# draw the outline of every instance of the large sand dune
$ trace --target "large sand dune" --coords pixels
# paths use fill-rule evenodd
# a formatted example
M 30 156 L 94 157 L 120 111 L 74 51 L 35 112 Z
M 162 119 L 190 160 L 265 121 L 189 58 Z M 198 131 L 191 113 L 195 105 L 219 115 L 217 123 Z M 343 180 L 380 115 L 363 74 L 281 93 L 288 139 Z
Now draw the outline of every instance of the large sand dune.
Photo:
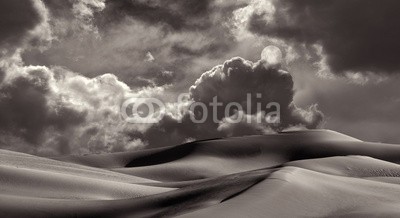
M 173 216 L 190 217 L 366 217 L 400 217 L 400 145 L 396 145 L 364 142 L 336 132 L 324 130 L 309 131 L 288 132 L 275 135 L 255 136 L 200 141 L 176 146 L 133 152 L 98 155 L 72 156 L 53 158 L 44 158 L 0 149 L 0 217 L 169 217 Z

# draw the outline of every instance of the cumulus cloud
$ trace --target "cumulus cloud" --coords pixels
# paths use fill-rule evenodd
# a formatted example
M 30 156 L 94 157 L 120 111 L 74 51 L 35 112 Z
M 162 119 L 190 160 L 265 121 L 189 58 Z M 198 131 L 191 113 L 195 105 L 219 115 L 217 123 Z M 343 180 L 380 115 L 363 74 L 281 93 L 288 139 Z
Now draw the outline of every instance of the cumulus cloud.
M 188 139 L 199 139 L 232 136 L 238 136 L 276 132 L 294 126 L 302 126 L 306 128 L 317 128 L 323 121 L 323 114 L 314 105 L 305 110 L 296 106 L 293 101 L 294 94 L 292 76 L 284 70 L 270 67 L 266 68 L 261 60 L 255 63 L 238 57 L 227 61 L 202 74 L 202 75 L 189 90 L 190 96 L 188 100 L 191 104 L 203 103 L 207 108 L 193 107 L 191 111 L 186 108 L 180 117 L 167 115 L 158 123 L 141 133 L 132 133 L 131 136 L 146 139 L 150 147 L 155 147 L 181 143 Z M 280 118 L 279 122 L 267 122 L 267 119 L 275 119 Z M 279 111 L 275 106 L 271 107 L 270 103 L 278 103 Z M 220 103 L 217 107 L 210 105 L 214 102 Z M 202 123 L 196 123 L 192 120 L 199 121 L 205 118 Z M 234 105 L 228 106 L 234 102 Z M 273 117 L 269 117 L 272 113 Z
M 0 109 L 1 113 L 1 130 L 9 130 L 16 135 L 22 137 L 31 143 L 36 143 L 40 141 L 41 133 L 46 126 L 54 126 L 55 128 L 64 129 L 69 125 L 68 122 L 77 123 L 81 122 L 82 117 L 79 113 L 75 113 L 66 107 L 60 107 L 58 112 L 49 110 L 46 97 L 49 92 L 49 83 L 50 79 L 45 69 L 38 67 L 33 67 L 28 69 L 24 68 L 21 69 L 26 76 L 17 77 L 8 83 L 8 81 L 3 84 L 0 89 L 1 97 L 0 99 L 1 105 Z M 69 120 L 63 120 L 64 115 L 69 116 Z
M 267 108 L 269 103 L 274 102 L 280 104 L 282 117 L 279 128 L 283 128 L 289 125 L 294 125 L 308 123 L 312 123 L 312 121 L 302 120 L 303 116 L 297 116 L 296 110 L 300 110 L 293 103 L 293 97 L 294 93 L 292 76 L 286 71 L 272 67 L 266 68 L 261 60 L 255 63 L 239 58 L 233 58 L 203 74 L 190 89 L 190 92 L 194 101 L 210 103 L 216 95 L 223 105 L 218 112 L 219 116 L 223 115 L 224 109 L 230 102 L 238 102 L 247 114 L 254 114 L 258 112 L 257 103 L 262 109 L 262 111 L 269 112 Z M 249 103 L 247 99 L 250 94 L 251 100 L 251 110 L 248 110 L 247 104 Z M 217 117 L 220 119 L 223 117 Z
M 302 44 L 309 48 L 308 50 L 315 53 L 312 48 L 313 45 L 318 45 L 322 47 L 324 58 L 324 64 L 326 64 L 330 71 L 336 74 L 345 76 L 349 73 L 361 73 L 367 75 L 368 73 L 387 74 L 397 74 L 400 66 L 398 59 L 398 54 L 400 51 L 400 44 L 398 39 L 400 36 L 400 23 L 395 21 L 400 19 L 398 11 L 400 7 L 399 1 L 393 0 L 384 1 L 362 0 L 336 1 L 337 0 L 317 1 L 307 0 L 303 1 L 289 0 L 273 0 L 272 2 L 276 10 L 271 13 L 267 17 L 273 16 L 271 20 L 265 20 L 265 14 L 253 13 L 252 17 L 249 22 L 249 29 L 254 33 L 282 39 L 289 43 Z
M 48 72 L 45 68 L 37 67 L 27 68 L 23 67 L 19 69 L 22 72 L 11 72 L 22 76 L 15 76 L 11 80 L 3 82 L 0 88 L 1 95 L 0 100 L 1 104 L 0 109 L 1 113 L 0 118 L 0 128 L 5 135 L 10 134 L 18 138 L 22 138 L 29 144 L 36 146 L 43 141 L 43 133 L 48 126 L 63 131 L 73 124 L 82 122 L 84 118 L 83 114 L 65 107 L 57 107 L 60 105 L 56 105 L 53 111 L 48 106 L 47 96 L 50 92 L 49 87 L 50 78 Z
M 2 143 L 9 146 L 11 142 L 17 139 L 22 140 L 19 145 L 19 149 L 26 152 L 46 154 L 88 153 L 122 151 L 130 149 L 137 149 L 144 145 L 140 139 L 131 139 L 127 136 L 127 132 L 140 129 L 139 127 L 127 125 L 120 117 L 120 106 L 124 99 L 137 95 L 146 95 L 145 91 L 135 94 L 126 84 L 121 82 L 113 75 L 107 74 L 91 79 L 58 67 L 51 68 L 36 66 L 15 66 L 6 70 L 11 75 L 0 85 L 0 129 L 1 135 L 5 136 Z M 151 90 L 147 90 L 147 96 L 151 96 Z

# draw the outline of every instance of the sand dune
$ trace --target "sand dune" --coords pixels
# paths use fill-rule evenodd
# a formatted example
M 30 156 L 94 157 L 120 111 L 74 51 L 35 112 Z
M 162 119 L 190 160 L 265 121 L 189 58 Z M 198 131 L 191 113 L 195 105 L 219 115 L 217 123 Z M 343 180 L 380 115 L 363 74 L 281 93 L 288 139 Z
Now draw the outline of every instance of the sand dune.
M 0 149 L 0 217 L 171 217 L 175 216 L 190 217 L 288 217 L 389 216 L 398 217 L 400 213 L 400 164 L 400 145 L 396 145 L 364 142 L 336 132 L 325 130 L 287 132 L 275 135 L 253 136 L 201 141 L 181 145 L 135 152 L 95 155 L 58 157 L 50 159 Z
M 399 185 L 355 177 L 345 176 L 338 176 L 293 166 L 286 166 L 275 172 L 266 179 L 253 187 L 244 193 L 228 201 L 191 213 L 187 214 L 181 217 L 242 217 L 241 215 L 251 214 L 252 217 L 325 217 L 352 216 L 363 217 L 366 215 L 379 217 L 391 215 L 394 217 L 398 217 L 400 210 L 397 205 L 400 200 L 400 189 Z M 360 157 L 354 157 L 350 156 L 343 158 L 327 158 L 325 166 L 334 168 L 337 162 L 344 161 L 350 162 Z M 376 161 L 381 167 L 385 166 L 381 161 L 373 159 L 369 159 L 367 163 L 372 164 Z M 363 167 L 362 162 L 355 160 L 352 167 Z M 307 164 L 314 165 L 313 160 L 309 160 Z M 347 174 L 357 173 L 350 169 Z M 393 167 L 392 164 L 388 163 L 389 167 Z

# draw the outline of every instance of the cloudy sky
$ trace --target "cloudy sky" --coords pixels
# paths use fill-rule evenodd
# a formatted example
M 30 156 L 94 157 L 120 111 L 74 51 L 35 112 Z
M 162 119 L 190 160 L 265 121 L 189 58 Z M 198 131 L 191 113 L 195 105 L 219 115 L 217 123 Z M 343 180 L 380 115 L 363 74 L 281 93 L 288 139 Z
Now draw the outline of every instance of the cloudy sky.
M 400 77 L 400 63 L 398 56 L 400 52 L 400 2 L 396 0 L 327 0 L 323 1 L 307 0 L 124 0 L 1 0 L 0 5 L 0 148 L 42 155 L 59 155 L 126 151 L 171 145 L 198 139 L 271 133 L 286 129 L 329 128 L 368 141 L 391 143 L 400 143 Z M 229 123 L 229 119 L 241 114 L 253 120 L 266 115 L 252 111 L 231 111 L 227 117 L 221 116 L 219 124 L 207 119 L 203 124 L 195 124 L 190 121 L 187 105 L 176 104 L 179 93 L 189 93 L 188 102 L 210 103 L 216 95 L 225 105 L 234 101 L 245 105 L 246 94 L 262 93 L 260 102 L 263 106 L 272 101 L 281 104 L 281 121 L 279 125 L 263 123 Z M 133 97 L 155 97 L 167 103 L 166 114 L 157 124 L 128 124 L 121 118 L 120 109 L 122 102 Z M 275 46 L 281 50 L 283 58 L 279 64 L 267 65 L 264 59 L 275 54 L 268 54 L 261 60 L 261 53 L 266 46 Z

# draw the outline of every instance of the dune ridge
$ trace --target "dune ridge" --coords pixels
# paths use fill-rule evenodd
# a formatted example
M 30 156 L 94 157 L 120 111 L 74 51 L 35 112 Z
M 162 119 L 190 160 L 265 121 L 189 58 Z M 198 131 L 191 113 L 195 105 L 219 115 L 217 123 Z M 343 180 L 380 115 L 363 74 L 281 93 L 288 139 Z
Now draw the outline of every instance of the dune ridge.
M 365 142 L 330 130 L 286 132 L 274 135 L 252 136 L 198 141 L 181 145 L 141 151 L 109 154 L 44 158 L 0 149 L 0 217 L 191 217 L 292 217 L 305 216 L 310 217 L 399 216 L 400 190 L 400 145 Z

